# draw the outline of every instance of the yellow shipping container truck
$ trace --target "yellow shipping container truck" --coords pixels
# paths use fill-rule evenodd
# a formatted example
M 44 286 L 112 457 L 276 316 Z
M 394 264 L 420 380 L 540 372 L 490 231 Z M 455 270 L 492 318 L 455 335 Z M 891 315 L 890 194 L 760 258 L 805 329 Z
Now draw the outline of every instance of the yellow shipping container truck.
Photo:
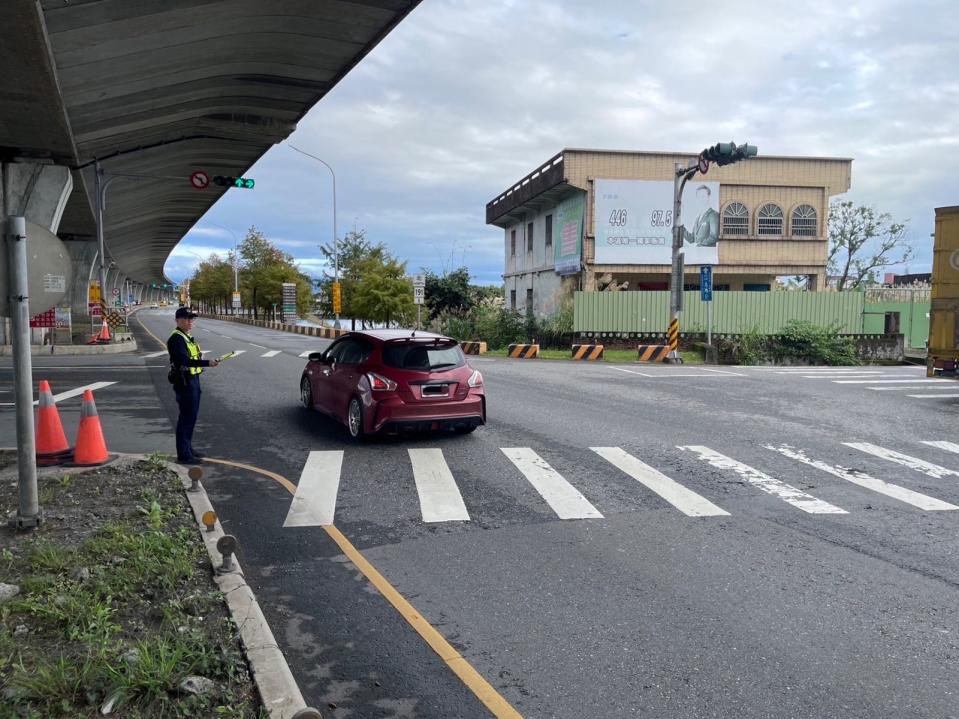
M 927 367 L 927 376 L 956 376 L 959 357 L 959 206 L 936 208 L 929 337 Z

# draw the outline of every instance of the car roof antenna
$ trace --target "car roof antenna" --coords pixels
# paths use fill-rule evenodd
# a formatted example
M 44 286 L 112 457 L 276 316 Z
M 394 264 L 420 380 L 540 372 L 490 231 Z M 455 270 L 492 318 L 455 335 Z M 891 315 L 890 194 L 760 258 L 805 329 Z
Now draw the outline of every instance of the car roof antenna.
M 411 333 L 411 338 L 415 338 L 415 331 L 414 329 Z

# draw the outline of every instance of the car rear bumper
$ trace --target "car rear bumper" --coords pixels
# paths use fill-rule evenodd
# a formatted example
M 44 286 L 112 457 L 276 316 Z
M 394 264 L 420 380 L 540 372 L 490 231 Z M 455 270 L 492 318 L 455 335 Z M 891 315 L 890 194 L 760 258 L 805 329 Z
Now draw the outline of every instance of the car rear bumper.
M 424 430 L 455 429 L 485 425 L 486 417 L 484 395 L 470 395 L 467 399 L 453 402 L 437 403 L 407 403 L 398 398 L 394 398 L 377 403 L 371 422 L 370 431 L 375 432 L 382 431 L 391 432 Z

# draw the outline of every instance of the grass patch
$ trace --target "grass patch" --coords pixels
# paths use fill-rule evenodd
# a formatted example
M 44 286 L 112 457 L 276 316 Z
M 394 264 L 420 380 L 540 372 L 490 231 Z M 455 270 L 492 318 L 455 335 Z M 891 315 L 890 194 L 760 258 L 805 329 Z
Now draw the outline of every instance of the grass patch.
M 224 716 L 257 719 L 268 717 L 259 700 L 222 596 L 211 581 L 211 566 L 176 475 L 162 468 L 157 460 L 120 467 L 43 477 L 41 488 L 50 498 L 43 511 L 51 518 L 31 534 L 0 530 L 0 581 L 20 585 L 20 594 L 0 607 L 0 684 L 5 690 L 0 717 L 13 719 L 68 718 L 94 719 L 106 705 L 112 716 L 134 719 Z M 194 675 L 212 680 L 212 691 L 196 695 L 180 690 L 184 678 Z M 0 482 L 0 502 L 15 502 L 15 490 Z

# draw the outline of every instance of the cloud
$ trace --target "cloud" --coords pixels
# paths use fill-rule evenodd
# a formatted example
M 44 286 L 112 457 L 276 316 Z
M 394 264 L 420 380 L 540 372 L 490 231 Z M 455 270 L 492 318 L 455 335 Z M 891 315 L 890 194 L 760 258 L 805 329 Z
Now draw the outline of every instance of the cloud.
M 891 212 L 896 219 L 911 218 L 910 234 L 917 239 L 918 258 L 910 269 L 928 266 L 934 206 L 957 204 L 950 164 L 959 134 L 959 45 L 953 37 L 959 16 L 959 2 L 876 0 L 861 5 L 818 0 L 800 6 L 778 0 L 761 3 L 744 0 L 710 4 L 681 0 L 671 3 L 569 2 L 432 0 L 419 6 L 302 120 L 290 142 L 328 162 L 336 174 L 336 224 L 339 237 L 354 225 L 407 261 L 410 272 L 423 267 L 436 271 L 463 261 L 483 282 L 499 282 L 503 267 L 503 232 L 485 224 L 485 203 L 565 147 L 694 151 L 720 140 L 750 141 L 764 154 L 846 156 L 855 158 L 850 198 Z M 212 223 L 233 229 L 241 239 L 253 223 L 288 253 L 310 256 L 333 235 L 333 180 L 326 166 L 278 145 L 249 172 L 257 181 L 255 192 L 228 193 L 184 240 L 232 247 L 229 232 L 216 233 Z

